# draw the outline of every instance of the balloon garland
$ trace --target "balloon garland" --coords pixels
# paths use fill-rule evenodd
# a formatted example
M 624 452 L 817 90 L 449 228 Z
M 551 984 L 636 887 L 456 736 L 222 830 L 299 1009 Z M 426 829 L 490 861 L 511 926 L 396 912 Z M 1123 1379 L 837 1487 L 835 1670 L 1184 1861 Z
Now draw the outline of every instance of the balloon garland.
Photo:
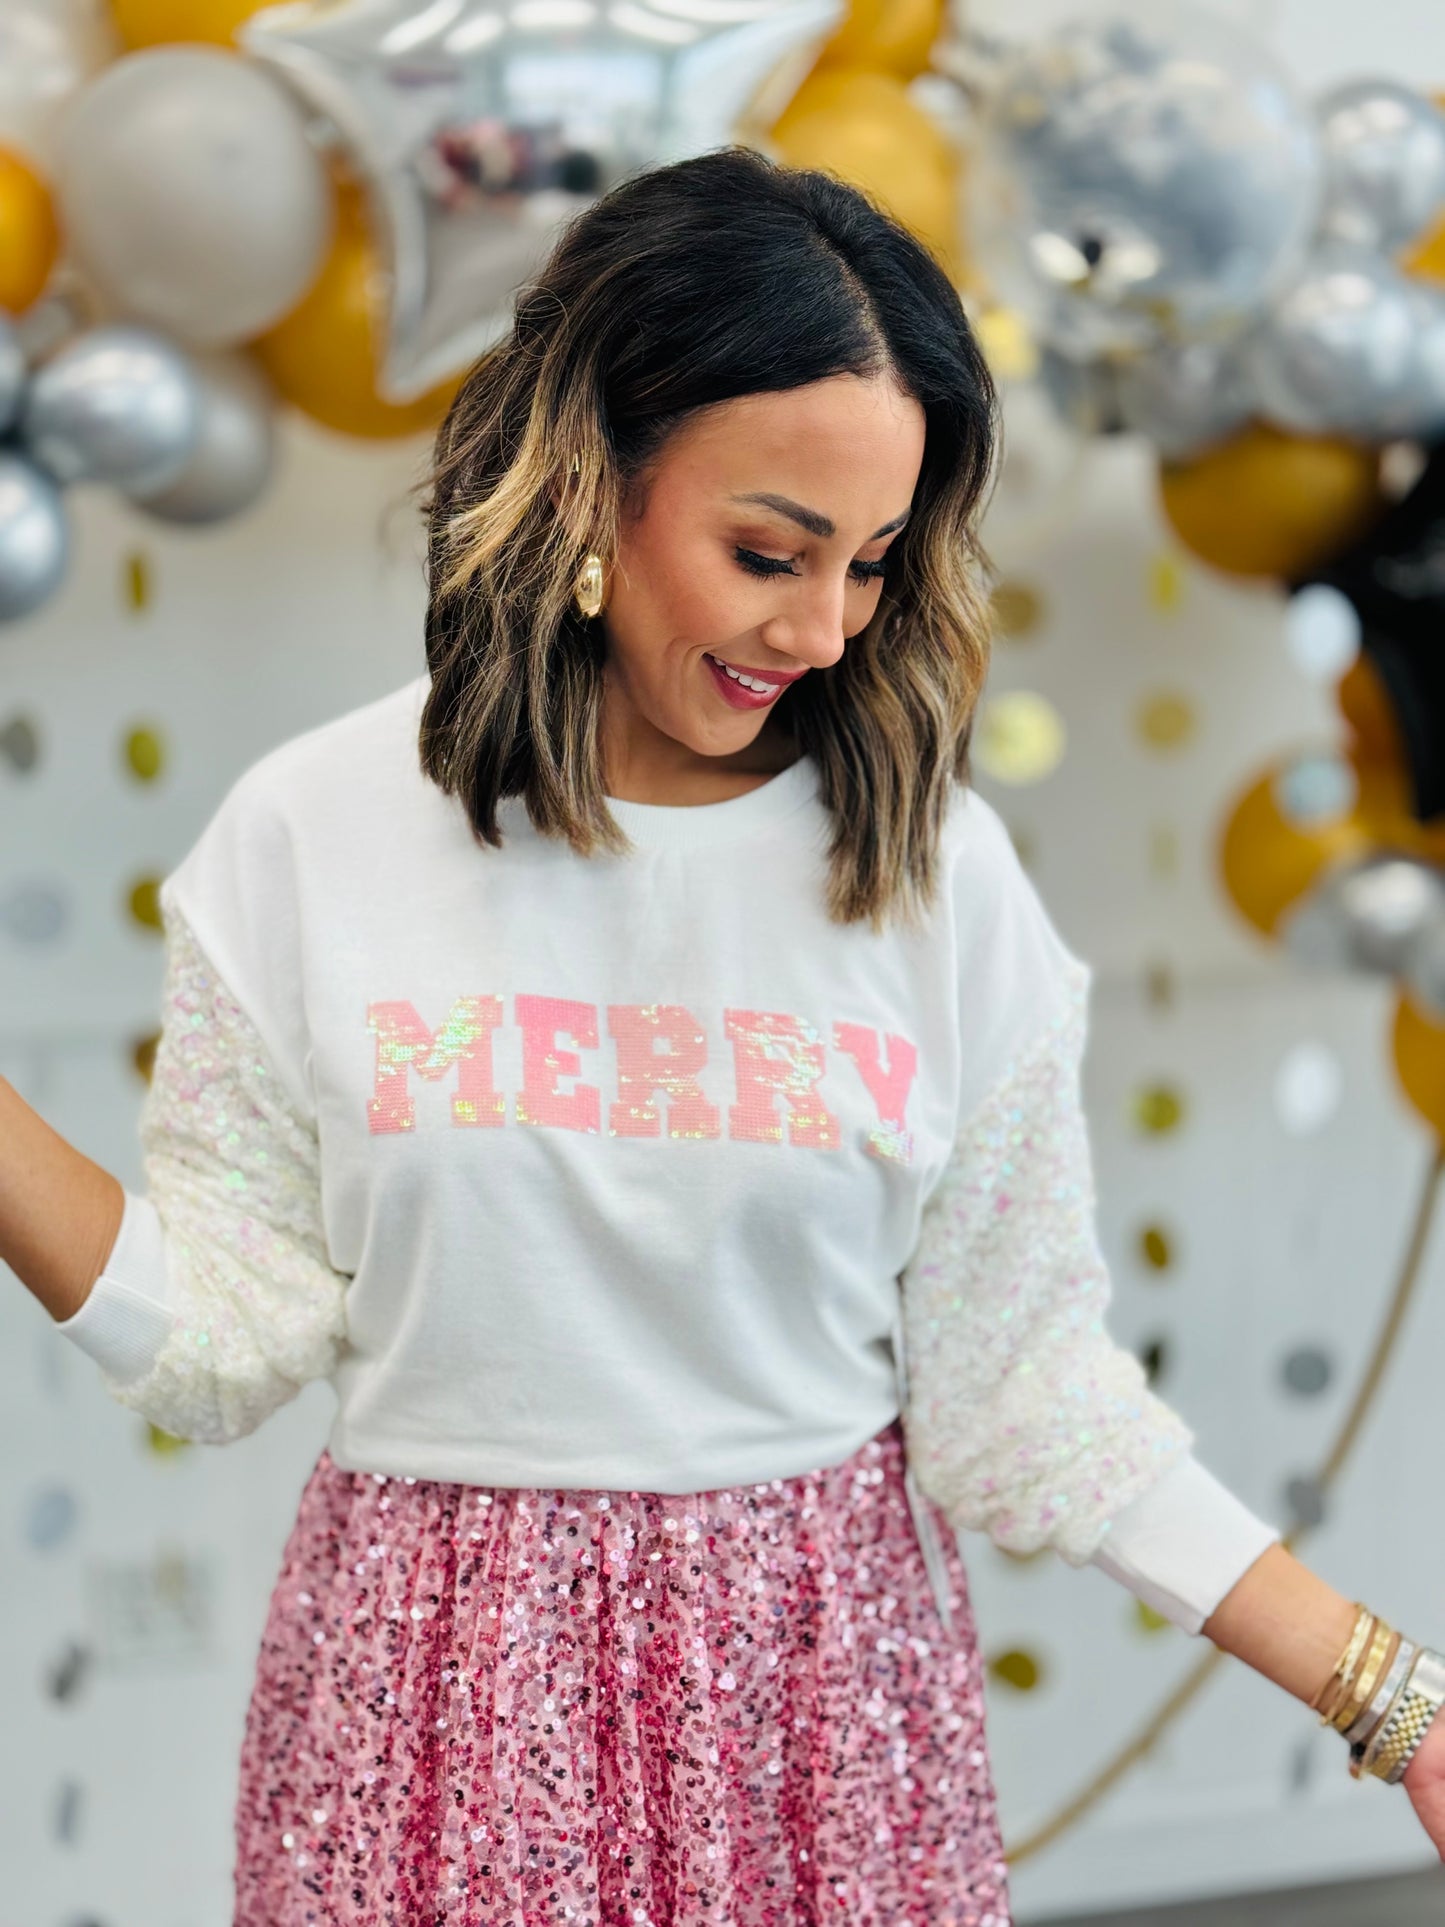
M 197 527 L 243 513 L 269 483 L 280 404 L 336 432 L 374 439 L 422 432 L 438 420 L 470 360 L 506 325 L 510 295 L 563 221 L 630 169 L 743 137 L 792 164 L 825 166 L 870 191 L 933 248 L 963 292 L 1010 400 L 1053 411 L 1057 494 L 1078 487 L 1080 438 L 1130 433 L 1155 450 L 1162 517 L 1186 550 L 1220 573 L 1280 585 L 1296 645 L 1336 652 L 1344 745 L 1283 758 L 1236 799 L 1219 838 L 1225 895 L 1251 927 L 1309 964 L 1394 975 L 1400 986 L 1391 1044 L 1402 1091 L 1436 1138 L 1409 1253 L 1357 1399 L 1314 1483 L 1333 1480 L 1371 1406 L 1413 1288 L 1445 1158 L 1445 792 L 1445 696 L 1433 650 L 1445 610 L 1445 114 L 1439 101 L 1392 81 L 1361 77 L 1307 102 L 1258 38 L 1175 0 L 1125 0 L 1020 46 L 986 40 L 936 0 L 757 0 L 746 33 L 639 1 L 626 16 L 650 28 L 522 26 L 474 0 L 439 10 L 427 0 L 114 0 L 103 30 L 66 0 L 10 0 L 0 27 L 0 623 L 29 616 L 58 591 L 69 561 L 65 491 L 86 482 L 114 488 L 156 519 Z M 1221 1659 L 1213 1651 L 1079 1796 L 1007 1855 L 1015 1863 L 1056 1838 L 1159 1739 Z M 404 67 L 412 80 L 405 130 L 388 121 L 386 77 Z M 525 115 L 508 106 L 510 61 L 526 61 L 534 93 Z M 1418 474 L 1402 489 L 1390 476 L 1401 443 L 1417 450 Z M 1003 493 L 1001 509 L 1037 532 L 1049 516 Z M 626 95 L 625 70 L 650 59 L 645 101 Z M 712 59 L 699 89 L 685 54 L 706 40 Z
M 815 56 L 845 15 L 843 0 L 758 0 L 735 17 L 687 18 L 642 4 L 580 28 L 565 14 L 408 0 L 326 0 L 275 7 L 228 0 L 112 0 L 109 41 L 55 0 L 9 0 L 0 33 L 0 623 L 31 615 L 58 591 L 70 558 L 65 491 L 85 483 L 114 487 L 155 518 L 194 525 L 238 515 L 263 491 L 271 473 L 276 408 L 284 402 L 333 432 L 381 440 L 435 427 L 470 361 L 509 324 L 510 297 L 568 217 L 633 169 L 723 143 L 770 73 Z M 935 7 L 913 5 L 901 33 L 892 6 L 852 24 L 906 66 L 937 24 Z M 905 103 L 891 168 L 901 180 L 932 123 Z M 950 206 L 935 212 L 936 239 L 946 245 Z

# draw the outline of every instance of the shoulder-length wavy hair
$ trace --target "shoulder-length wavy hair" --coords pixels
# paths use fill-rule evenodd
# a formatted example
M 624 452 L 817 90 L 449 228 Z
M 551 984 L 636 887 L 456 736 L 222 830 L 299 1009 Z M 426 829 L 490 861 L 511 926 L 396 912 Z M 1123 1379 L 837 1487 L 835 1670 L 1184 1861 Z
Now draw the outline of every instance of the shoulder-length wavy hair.
M 476 837 L 499 848 L 498 798 L 522 794 L 531 824 L 586 854 L 632 847 L 607 807 L 600 738 L 606 636 L 576 612 L 572 591 L 585 556 L 616 554 L 620 525 L 669 433 L 696 411 L 756 392 L 785 390 L 840 374 L 892 376 L 926 413 L 925 449 L 917 488 L 874 617 L 831 667 L 810 673 L 778 698 L 779 720 L 820 771 L 820 796 L 831 818 L 826 913 L 838 923 L 913 916 L 936 895 L 939 840 L 952 785 L 970 782 L 970 737 L 991 643 L 985 557 L 975 526 L 995 466 L 998 397 L 955 288 L 930 252 L 862 193 L 823 172 L 782 168 L 750 149 L 723 148 L 630 177 L 573 219 L 539 273 L 517 293 L 513 329 L 470 367 L 439 429 L 422 508 L 427 534 L 425 648 L 431 679 L 418 740 L 423 773 L 463 801 Z

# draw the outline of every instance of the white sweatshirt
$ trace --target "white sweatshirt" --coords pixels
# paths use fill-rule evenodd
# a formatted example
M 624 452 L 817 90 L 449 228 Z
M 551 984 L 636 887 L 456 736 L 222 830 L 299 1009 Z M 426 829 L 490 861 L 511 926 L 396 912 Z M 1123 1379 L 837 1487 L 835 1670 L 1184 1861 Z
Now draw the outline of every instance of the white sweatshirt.
M 916 1520 L 930 1552 L 918 1491 L 1002 1547 L 1095 1563 L 1191 1633 L 1278 1533 L 1199 1464 L 1186 1422 L 1148 1388 L 1140 1361 L 1111 1338 L 1080 1082 L 1091 972 L 1059 938 L 994 809 L 973 789 L 954 791 L 941 852 L 939 899 L 920 929 L 835 925 L 822 904 L 829 818 L 810 757 L 738 798 L 693 808 L 610 801 L 632 849 L 588 858 L 532 829 L 521 797 L 501 804 L 502 849 L 488 847 L 418 765 L 425 676 L 272 750 L 241 775 L 161 892 L 167 944 L 162 1032 L 140 1122 L 147 1192 L 129 1192 L 116 1248 L 82 1309 L 57 1327 L 95 1359 L 113 1396 L 176 1436 L 221 1444 L 249 1433 L 312 1379 L 327 1377 L 338 1399 L 328 1450 L 341 1468 L 489 1485 L 688 1492 L 769 1480 L 840 1462 L 902 1412 Z

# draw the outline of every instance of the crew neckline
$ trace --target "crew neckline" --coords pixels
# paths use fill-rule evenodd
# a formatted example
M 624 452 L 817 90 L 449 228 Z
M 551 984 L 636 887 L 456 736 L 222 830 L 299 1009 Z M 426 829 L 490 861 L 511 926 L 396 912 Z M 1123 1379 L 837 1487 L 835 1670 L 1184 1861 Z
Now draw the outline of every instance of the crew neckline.
M 818 766 L 811 756 L 804 752 L 791 765 L 748 792 L 710 804 L 690 805 L 647 804 L 606 796 L 607 808 L 633 844 L 643 847 L 683 847 L 769 833 L 775 825 L 791 818 L 818 796 Z M 530 828 L 524 798 L 516 794 L 497 799 L 499 817 L 510 830 Z M 413 681 L 419 711 L 431 682 L 429 670 Z
M 743 794 L 711 803 L 694 805 L 663 805 L 606 797 L 607 807 L 627 837 L 636 845 L 677 847 L 767 832 L 815 798 L 817 791 L 817 764 L 804 753 L 785 769 Z

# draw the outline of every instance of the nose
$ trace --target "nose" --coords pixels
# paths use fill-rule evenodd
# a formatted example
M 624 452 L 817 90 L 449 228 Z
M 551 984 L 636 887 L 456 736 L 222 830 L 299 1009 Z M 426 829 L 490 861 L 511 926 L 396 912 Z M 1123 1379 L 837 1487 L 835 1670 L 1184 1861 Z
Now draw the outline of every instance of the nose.
M 816 577 L 788 601 L 790 605 L 763 623 L 760 631 L 763 642 L 780 655 L 815 668 L 827 668 L 837 661 L 845 647 L 844 620 L 844 581 Z

